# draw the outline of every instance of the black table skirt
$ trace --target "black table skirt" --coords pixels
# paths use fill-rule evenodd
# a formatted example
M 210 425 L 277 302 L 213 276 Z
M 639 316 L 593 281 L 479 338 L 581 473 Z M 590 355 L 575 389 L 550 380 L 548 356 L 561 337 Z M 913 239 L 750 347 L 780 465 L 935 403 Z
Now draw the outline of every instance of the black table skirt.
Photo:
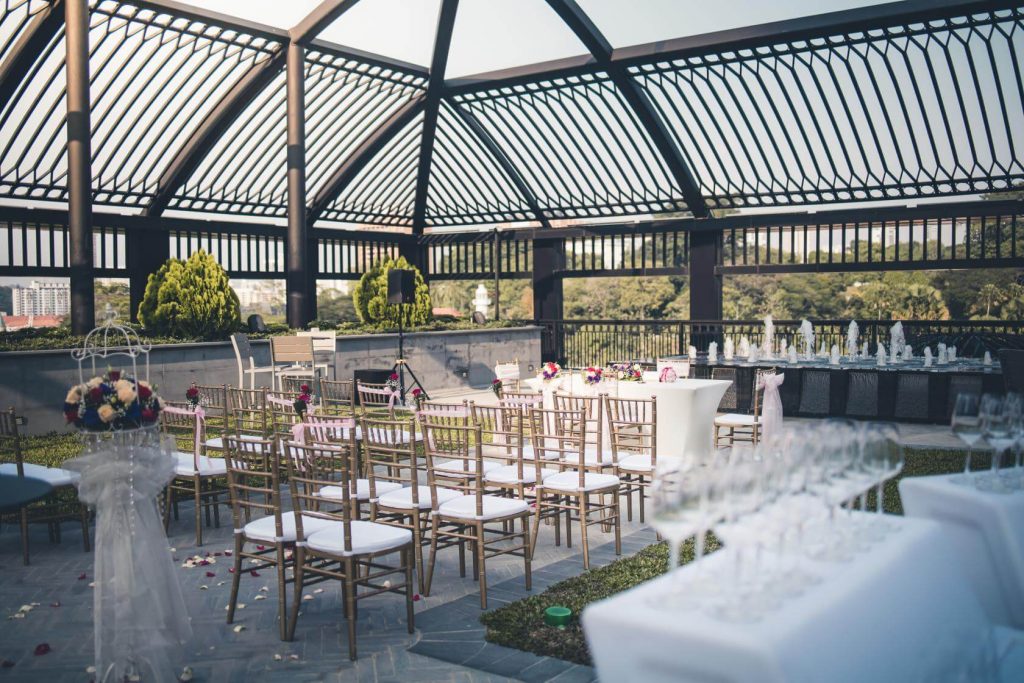
M 818 417 L 842 417 L 942 424 L 949 422 L 953 404 L 958 393 L 1004 393 L 1003 378 L 999 371 L 958 371 L 944 372 L 900 371 L 891 367 L 874 370 L 870 368 L 791 367 L 784 363 L 776 366 L 778 372 L 786 375 L 779 392 L 785 416 Z M 695 378 L 711 378 L 713 367 L 735 370 L 735 406 L 722 404 L 721 410 L 749 413 L 752 409 L 752 395 L 755 370 L 765 368 L 723 364 L 712 366 L 700 363 L 690 370 Z

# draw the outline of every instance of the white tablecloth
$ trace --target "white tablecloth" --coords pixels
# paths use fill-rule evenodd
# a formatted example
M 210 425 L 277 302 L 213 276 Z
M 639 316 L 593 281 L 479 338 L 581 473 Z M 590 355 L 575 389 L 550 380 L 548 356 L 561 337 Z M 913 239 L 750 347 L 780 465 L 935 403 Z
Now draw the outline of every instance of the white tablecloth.
M 528 379 L 524 383 L 531 388 L 545 393 L 547 405 L 552 392 L 557 391 L 594 395 L 605 393 L 612 397 L 633 398 L 657 398 L 657 444 L 659 457 L 692 457 L 707 459 L 713 452 L 713 425 L 718 407 L 731 382 L 722 380 L 682 379 L 670 383 L 648 382 L 605 382 L 589 388 L 578 374 L 563 379 L 546 382 L 537 378 Z
M 902 478 L 899 487 L 903 508 L 908 516 L 928 518 L 940 522 L 956 551 L 959 563 L 975 589 L 983 607 L 994 622 L 1024 629 L 1024 491 L 1010 494 L 987 493 L 970 486 L 952 484 L 948 475 L 926 477 Z
M 899 530 L 847 564 L 806 563 L 805 567 L 827 578 L 755 623 L 732 623 L 716 620 L 697 610 L 674 612 L 658 603 L 672 577 L 663 577 L 588 607 L 582 616 L 585 633 L 601 680 L 621 682 L 735 681 L 832 683 L 869 681 L 909 683 L 919 681 L 953 636 L 962 632 L 981 632 L 989 622 L 957 567 L 957 558 L 936 522 L 886 516 Z M 712 576 L 720 573 L 728 548 L 705 558 L 705 567 Z M 696 565 L 682 567 L 682 580 Z

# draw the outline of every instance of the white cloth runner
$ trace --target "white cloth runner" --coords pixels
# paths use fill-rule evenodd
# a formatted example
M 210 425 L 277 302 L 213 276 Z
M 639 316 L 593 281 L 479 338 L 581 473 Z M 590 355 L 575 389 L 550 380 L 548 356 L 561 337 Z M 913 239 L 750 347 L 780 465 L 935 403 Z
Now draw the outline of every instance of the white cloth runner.
M 183 664 L 180 646 L 191 637 L 191 627 L 161 519 L 155 503 L 156 497 L 173 475 L 175 459 L 169 454 L 173 442 L 161 450 L 159 433 L 153 428 L 116 433 L 105 437 L 90 437 L 86 454 L 67 461 L 64 467 L 81 473 L 78 498 L 97 509 L 96 538 L 94 553 L 94 623 L 96 680 L 104 683 L 132 680 L 128 677 L 138 673 L 144 681 L 173 682 Z
M 761 417 L 761 438 L 766 440 L 774 434 L 781 432 L 783 420 L 783 408 L 779 391 L 779 387 L 784 383 L 784 374 L 763 374 L 758 381 L 758 388 L 763 390 Z
M 958 561 L 937 523 L 886 516 L 886 522 L 901 528 L 849 563 L 805 563 L 804 568 L 826 578 L 755 623 L 722 622 L 693 609 L 675 612 L 665 606 L 663 596 L 672 578 L 683 579 L 696 565 L 683 567 L 681 577 L 663 577 L 588 607 L 582 616 L 585 633 L 601 680 L 657 682 L 704 681 L 734 681 L 831 683 L 921 681 L 929 663 L 942 657 L 935 644 L 945 643 L 954 630 L 983 631 L 988 621 L 957 567 Z M 729 549 L 703 559 L 708 576 L 728 575 L 723 569 Z
M 905 478 L 898 484 L 905 515 L 938 520 L 956 550 L 957 560 L 974 587 L 982 605 L 995 623 L 1024 628 L 1024 492 L 1019 491 L 1011 494 L 997 494 L 977 490 L 973 485 L 965 486 L 952 483 L 948 475 Z

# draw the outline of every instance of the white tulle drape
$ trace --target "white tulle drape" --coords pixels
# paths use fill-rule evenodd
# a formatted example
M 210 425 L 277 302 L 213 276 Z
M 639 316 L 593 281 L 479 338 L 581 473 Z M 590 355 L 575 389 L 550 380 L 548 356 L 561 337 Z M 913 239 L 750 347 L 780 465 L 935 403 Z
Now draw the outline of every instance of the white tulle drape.
M 772 435 L 781 431 L 783 419 L 783 409 L 779 389 L 784 381 L 784 374 L 773 374 L 771 375 L 762 375 L 758 381 L 758 389 L 763 389 L 761 420 L 761 439 L 767 439 Z
M 153 428 L 85 436 L 86 453 L 63 465 L 80 473 L 79 498 L 96 509 L 94 621 L 96 682 L 100 683 L 138 679 L 145 681 L 175 681 L 183 665 L 181 647 L 191 636 L 191 628 L 158 508 L 157 496 L 173 475 L 174 461 L 168 448 L 162 448 L 159 432 Z

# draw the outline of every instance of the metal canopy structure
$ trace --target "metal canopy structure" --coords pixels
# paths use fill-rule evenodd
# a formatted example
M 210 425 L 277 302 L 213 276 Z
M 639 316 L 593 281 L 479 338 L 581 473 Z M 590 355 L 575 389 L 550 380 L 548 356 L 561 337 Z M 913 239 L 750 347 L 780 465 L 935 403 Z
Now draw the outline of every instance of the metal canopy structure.
M 289 32 L 165 0 L 4 0 L 0 22 L 0 199 L 4 204 L 69 211 L 62 225 L 36 229 L 32 259 L 10 221 L 5 267 L 69 273 L 74 255 L 54 246 L 57 235 L 75 245 L 75 232 L 126 223 L 112 214 L 128 212 L 150 220 L 149 228 L 174 232 L 163 217 L 169 210 L 236 223 L 222 233 L 268 238 L 253 222 L 288 218 L 287 249 L 307 252 L 291 266 L 327 277 L 321 230 L 374 227 L 419 235 L 434 229 L 493 227 L 537 229 L 533 262 L 560 272 L 565 266 L 564 241 L 552 224 L 681 218 L 698 226 L 715 210 L 781 207 L 788 212 L 883 200 L 931 201 L 1011 190 L 1024 182 L 1024 4 L 997 0 L 909 0 L 637 46 L 614 48 L 575 0 L 546 0 L 590 54 L 453 80 L 445 75 L 459 0 L 441 0 L 429 68 L 322 41 L 317 36 L 361 0 L 326 0 Z M 713 283 L 722 261 L 723 233 L 687 227 L 689 272 Z M 76 78 L 88 80 L 87 159 L 71 160 L 68 109 Z M 111 227 L 131 261 L 127 270 L 151 266 L 169 251 L 140 252 L 131 228 Z M 365 241 L 394 245 L 424 267 L 429 244 L 367 231 Z M 538 310 L 561 311 L 560 284 L 540 274 Z M 92 277 L 86 262 L 110 270 L 84 247 L 77 254 L 80 277 Z M 694 297 L 703 318 L 721 307 L 697 286 Z M 91 202 L 73 201 L 75 182 L 91 188 Z M 88 21 L 72 36 L 69 18 L 81 8 Z M 316 312 L 305 304 L 289 319 L 298 324 Z M 289 275 L 289 292 L 316 285 Z M 265 264 L 245 272 L 269 272 Z

